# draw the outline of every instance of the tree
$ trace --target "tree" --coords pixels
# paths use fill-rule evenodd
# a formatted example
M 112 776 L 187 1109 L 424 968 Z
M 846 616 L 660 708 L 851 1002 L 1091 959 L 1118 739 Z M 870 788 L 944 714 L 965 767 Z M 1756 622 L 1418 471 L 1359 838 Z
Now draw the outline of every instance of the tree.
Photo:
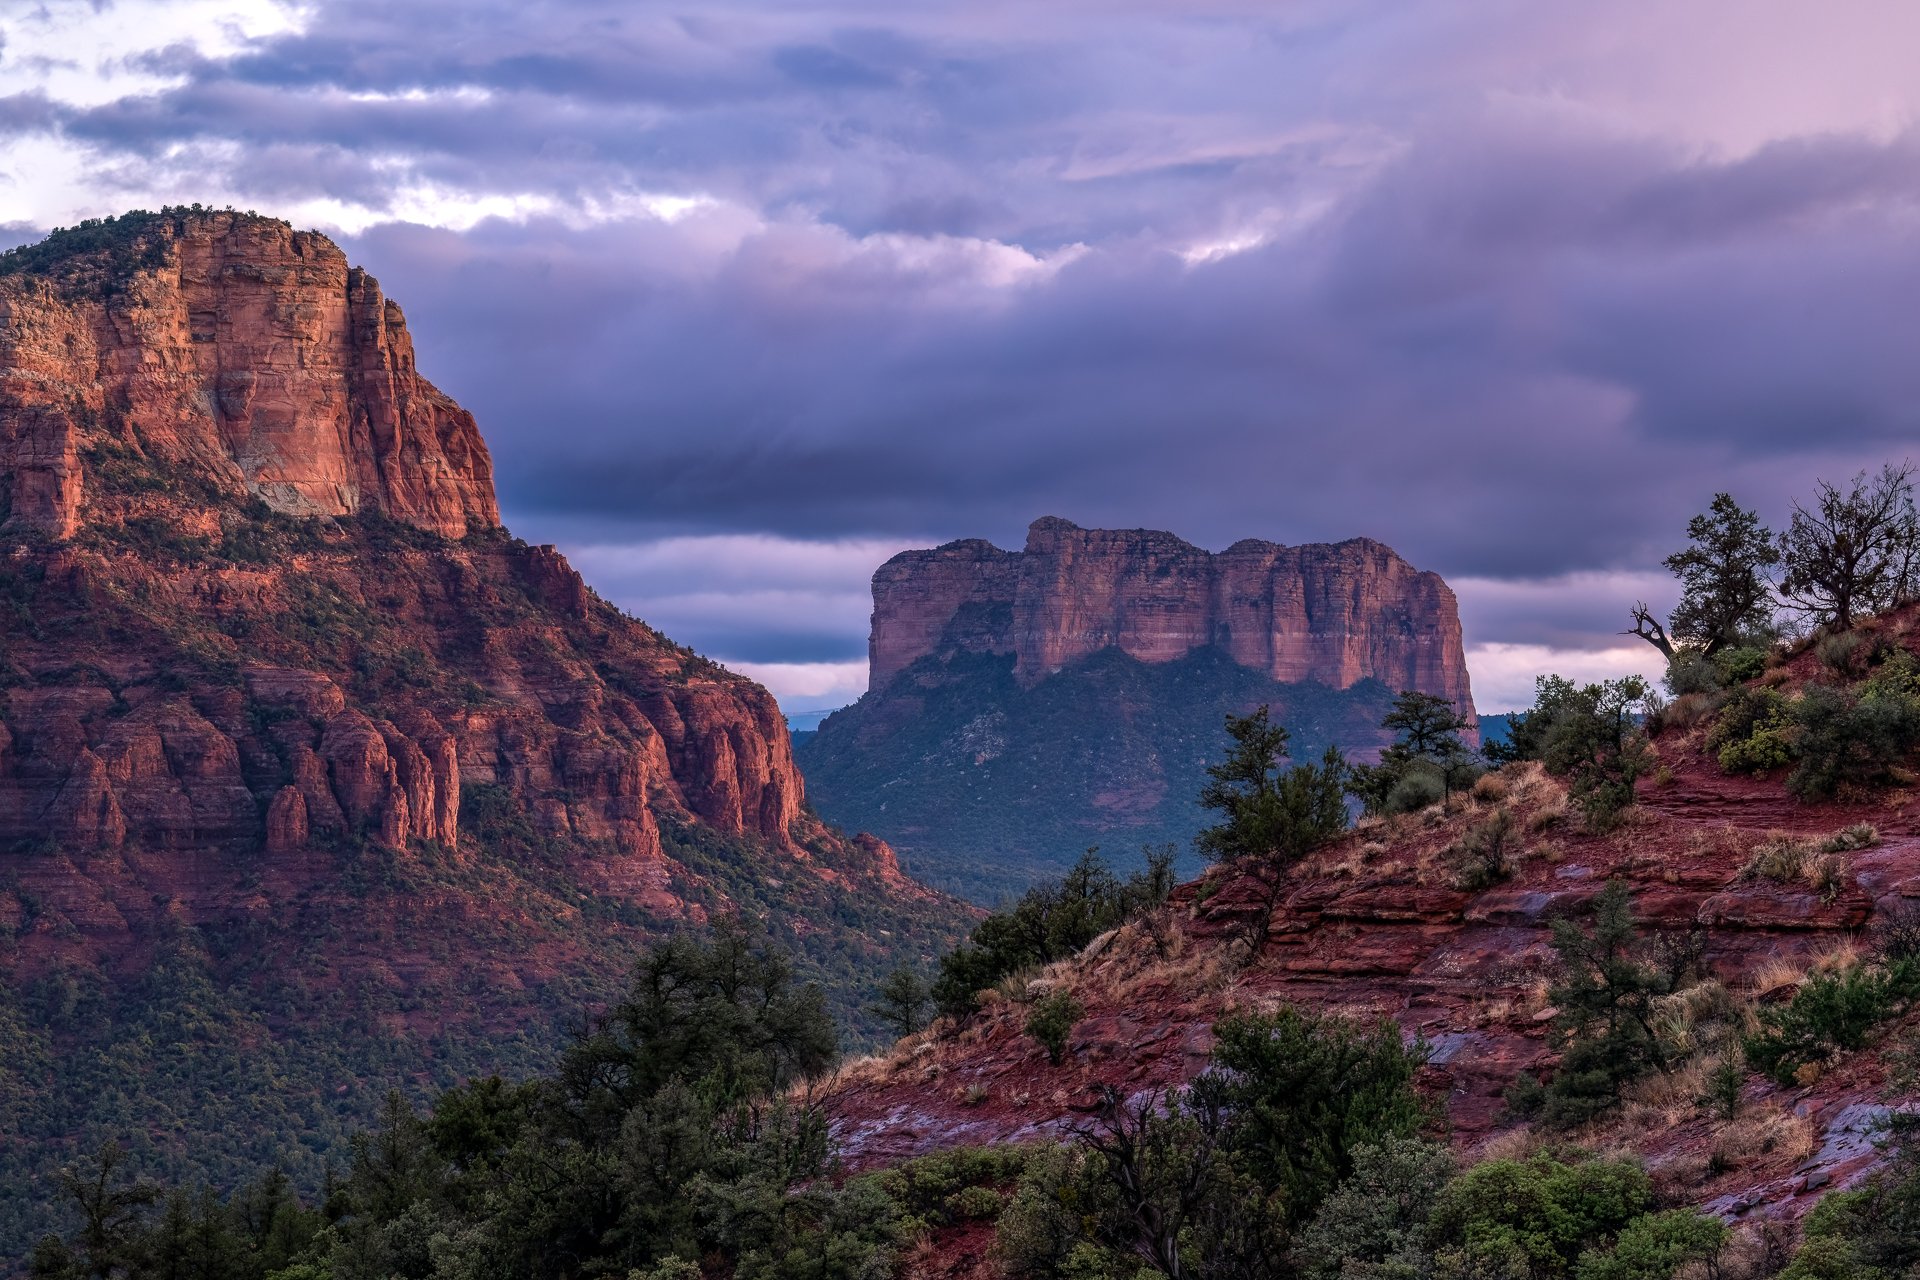
M 1346 830 L 1345 792 L 1348 769 L 1338 749 L 1329 747 L 1320 764 L 1282 768 L 1289 731 L 1271 723 L 1267 706 L 1248 716 L 1227 716 L 1226 727 L 1235 744 L 1224 762 L 1207 767 L 1210 780 L 1201 793 L 1201 804 L 1222 814 L 1223 821 L 1202 831 L 1195 841 L 1201 852 L 1219 861 L 1242 863 L 1263 888 L 1261 899 L 1244 923 L 1250 958 L 1257 956 L 1266 939 L 1287 871 L 1306 855 Z
M 558 1083 L 585 1125 L 618 1127 L 620 1115 L 670 1082 L 680 1082 L 720 1106 L 781 1089 L 828 1066 L 837 1052 L 835 1028 L 818 987 L 795 985 L 789 958 L 733 917 L 716 920 L 709 943 L 684 935 L 666 940 L 641 958 L 626 995 L 609 1010 L 592 1033 L 570 1046 L 560 1065 Z
M 931 995 L 928 983 L 910 965 L 900 964 L 884 979 L 877 992 L 877 1001 L 868 1009 L 899 1037 L 910 1036 L 925 1026 L 925 1011 Z
M 1563 1047 L 1562 1063 L 1547 1088 L 1545 1120 L 1554 1125 L 1575 1125 L 1618 1103 L 1622 1086 L 1655 1069 L 1665 1070 L 1666 1059 L 1654 1030 L 1654 1001 L 1671 989 L 1672 977 L 1639 956 L 1637 924 L 1625 882 L 1612 879 L 1596 900 L 1591 930 L 1583 930 L 1565 919 L 1554 923 L 1552 940 L 1563 967 L 1561 980 L 1550 989 L 1549 997 L 1558 1011 L 1554 1027 Z
M 1662 562 L 1682 583 L 1682 595 L 1664 629 L 1644 602 L 1635 603 L 1632 614 L 1635 625 L 1629 632 L 1650 642 L 1671 662 L 1684 650 L 1708 658 L 1767 628 L 1772 619 L 1773 594 L 1766 575 L 1781 560 L 1773 532 L 1761 524 L 1756 513 L 1740 507 L 1726 492 L 1716 494 L 1708 511 L 1692 518 L 1687 530 L 1689 545 Z
M 1556 719 L 1578 701 L 1580 689 L 1567 678 L 1555 675 L 1543 675 L 1536 678 L 1536 695 L 1534 704 L 1529 710 L 1509 716 L 1507 737 L 1504 742 L 1488 741 L 1483 745 L 1482 754 L 1490 762 L 1497 765 L 1544 758 L 1548 735 Z
M 1541 759 L 1550 773 L 1569 779 L 1571 796 L 1581 807 L 1590 826 L 1608 826 L 1633 803 L 1635 782 L 1646 770 L 1652 757 L 1641 721 L 1651 691 L 1641 677 L 1631 676 L 1570 689 L 1555 709 L 1541 742 Z
M 1335 1187 L 1352 1174 L 1356 1149 L 1417 1134 L 1433 1116 L 1413 1084 L 1429 1052 L 1424 1042 L 1408 1043 L 1391 1019 L 1370 1022 L 1307 1014 L 1286 1006 L 1273 1015 L 1231 1016 L 1216 1024 L 1211 1066 L 1190 1088 L 1191 1105 L 1202 1112 L 1214 1108 L 1234 1119 L 1233 1147 L 1260 1186 L 1281 1193 L 1290 1227 L 1306 1222 Z
M 1836 631 L 1848 631 L 1858 618 L 1912 598 L 1920 565 L 1920 513 L 1916 512 L 1913 491 L 1914 464 L 1885 464 L 1875 476 L 1863 471 L 1855 476 L 1845 494 L 1826 481 L 1819 481 L 1812 511 L 1795 502 L 1789 527 L 1779 544 L 1784 570 L 1779 593 L 1789 607 Z
M 1398 735 L 1374 766 L 1353 766 L 1348 772 L 1348 789 L 1370 814 L 1410 811 L 1438 799 L 1448 801 L 1454 791 L 1471 782 L 1479 768 L 1458 734 L 1474 725 L 1446 698 L 1414 690 L 1403 690 L 1396 698 L 1392 710 L 1382 719 L 1382 727 Z
M 999 1226 L 1003 1244 L 1011 1242 L 1015 1274 L 1102 1277 L 1150 1275 L 1271 1280 L 1301 1274 L 1290 1245 L 1339 1185 L 1362 1167 L 1368 1149 L 1385 1147 L 1403 1164 L 1410 1158 L 1404 1143 L 1434 1116 L 1412 1085 L 1425 1047 L 1407 1044 L 1392 1021 L 1368 1023 L 1283 1009 L 1272 1015 L 1243 1015 L 1218 1022 L 1211 1068 L 1187 1089 L 1132 1102 L 1108 1086 L 1092 1123 L 1075 1129 L 1072 1150 L 1032 1160 Z M 1444 1177 L 1444 1167 L 1433 1156 L 1421 1156 L 1415 1178 Z
M 134 1262 L 145 1210 L 161 1198 L 161 1188 L 148 1180 L 132 1177 L 126 1152 L 118 1143 L 108 1142 L 93 1161 L 74 1169 L 63 1170 L 60 1176 L 62 1190 L 78 1212 L 81 1225 L 71 1246 L 51 1237 L 36 1247 L 33 1269 L 35 1276 L 107 1279 Z
M 1397 732 L 1399 745 L 1411 756 L 1439 759 L 1450 750 L 1460 748 L 1459 733 L 1472 727 L 1471 722 L 1459 712 L 1452 702 L 1436 695 L 1414 690 L 1403 690 L 1396 698 L 1393 709 L 1382 719 L 1382 727 Z
M 1225 761 L 1207 768 L 1210 780 L 1199 797 L 1202 806 L 1221 813 L 1223 821 L 1202 831 L 1195 842 L 1204 853 L 1219 861 L 1251 859 L 1282 871 L 1344 830 L 1347 824 L 1343 796 L 1345 761 L 1336 748 L 1329 748 L 1319 766 L 1282 767 L 1289 735 L 1284 727 L 1271 724 L 1267 706 L 1246 717 L 1228 715 L 1225 728 L 1236 744 Z

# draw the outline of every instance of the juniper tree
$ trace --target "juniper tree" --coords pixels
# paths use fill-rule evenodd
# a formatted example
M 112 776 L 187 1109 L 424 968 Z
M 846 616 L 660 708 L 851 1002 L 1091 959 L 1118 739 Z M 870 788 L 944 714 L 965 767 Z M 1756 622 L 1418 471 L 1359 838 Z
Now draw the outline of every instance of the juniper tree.
M 1197 848 L 1216 861 L 1242 864 L 1262 886 L 1261 900 L 1244 933 L 1252 958 L 1264 943 L 1287 872 L 1300 859 L 1346 830 L 1345 790 L 1348 768 L 1338 748 L 1329 747 L 1318 765 L 1285 766 L 1288 730 L 1271 722 L 1269 708 L 1264 705 L 1249 716 L 1226 716 L 1226 730 L 1235 743 L 1224 762 L 1207 767 L 1209 779 L 1200 796 L 1202 806 L 1220 813 L 1222 821 L 1202 831 L 1196 839 Z
M 1920 567 L 1920 513 L 1916 512 L 1913 489 L 1914 464 L 1885 464 L 1878 474 L 1857 473 L 1845 494 L 1825 481 L 1818 482 L 1814 507 L 1810 510 L 1795 502 L 1790 525 L 1779 546 L 1784 568 L 1780 592 L 1788 607 L 1839 632 L 1850 629 L 1857 617 L 1885 609 L 1912 597 Z
M 1643 601 L 1632 609 L 1634 627 L 1628 632 L 1650 642 L 1671 662 L 1686 652 L 1708 658 L 1769 627 L 1775 598 L 1766 574 L 1782 559 L 1773 533 L 1760 523 L 1757 514 L 1738 505 L 1728 493 L 1716 493 L 1708 511 L 1691 518 L 1687 530 L 1690 545 L 1664 559 L 1664 566 L 1681 581 L 1682 595 L 1663 628 Z

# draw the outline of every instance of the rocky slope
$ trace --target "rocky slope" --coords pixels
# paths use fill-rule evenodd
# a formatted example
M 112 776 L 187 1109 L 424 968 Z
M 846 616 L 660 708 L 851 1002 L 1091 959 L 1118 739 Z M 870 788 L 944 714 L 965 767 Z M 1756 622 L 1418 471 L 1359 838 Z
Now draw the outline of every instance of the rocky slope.
M 978 539 L 897 555 L 874 573 L 869 692 L 856 705 L 829 718 L 801 750 L 820 810 L 839 822 L 879 832 L 901 849 L 916 874 L 985 902 L 1060 868 L 1089 843 L 1107 843 L 1126 856 L 1143 843 L 1187 844 L 1201 820 L 1191 799 L 1221 742 L 1221 717 L 1266 703 L 1295 731 L 1295 756 L 1317 755 L 1331 743 L 1363 756 L 1386 743 L 1378 723 L 1398 690 L 1413 688 L 1447 697 L 1470 717 L 1473 707 L 1456 604 L 1445 583 L 1370 540 L 1289 548 L 1249 539 L 1212 554 L 1165 532 L 1091 530 L 1049 517 L 1032 524 L 1024 551 L 1007 552 Z
M 38 1140 L 8 1155 L 14 1202 L 0 1205 L 0 1236 L 30 1216 L 34 1182 L 77 1144 L 111 1136 L 213 1172 L 255 1126 L 224 1112 L 246 1100 L 295 1109 L 317 1148 L 391 1083 L 444 1082 L 462 1070 L 534 1064 L 647 937 L 731 909 L 762 918 L 795 944 L 857 1022 L 863 982 L 899 954 L 935 951 L 965 920 L 962 910 L 903 877 L 884 843 L 843 837 L 810 814 L 782 718 L 767 691 L 694 655 L 599 599 L 554 549 L 519 543 L 499 527 L 488 457 L 471 417 L 417 374 L 401 311 L 322 237 L 249 215 L 172 211 L 87 226 L 0 258 L 0 967 L 0 1025 L 11 1045 L 0 1073 L 0 1128 Z M 150 1023 L 177 1016 L 201 1061 L 196 1080 Z M 252 1081 L 213 1106 L 204 1093 L 222 1077 Z
M 890 1054 L 848 1065 L 830 1092 L 838 1132 L 856 1166 L 871 1167 L 958 1144 L 1016 1142 L 1063 1134 L 1087 1120 L 1102 1084 L 1134 1097 L 1186 1081 L 1205 1066 L 1212 1022 L 1226 1012 L 1288 1004 L 1394 1020 L 1433 1047 L 1423 1084 L 1444 1104 L 1453 1140 L 1463 1148 L 1511 1153 L 1566 1137 L 1592 1148 L 1628 1151 L 1646 1160 L 1663 1195 L 1737 1221 L 1801 1215 L 1825 1192 L 1853 1184 L 1877 1164 L 1875 1124 L 1889 1109 L 1915 1103 L 1910 1044 L 1920 1030 L 1920 1013 L 1882 1027 L 1870 1046 L 1786 1086 L 1749 1073 L 1735 1119 L 1722 1120 L 1704 1100 L 1713 1015 L 1787 1001 L 1812 968 L 1842 964 L 1872 946 L 1877 925 L 1920 904 L 1920 798 L 1904 788 L 1849 804 L 1804 805 L 1787 797 L 1778 778 L 1726 778 L 1703 746 L 1704 725 L 1667 730 L 1655 743 L 1664 769 L 1641 783 L 1638 808 L 1617 832 L 1588 834 L 1568 809 L 1564 789 L 1533 765 L 1514 766 L 1485 780 L 1459 809 L 1367 824 L 1296 870 L 1263 950 L 1248 964 L 1238 923 L 1257 907 L 1252 883 L 1219 870 L 1174 892 L 1163 950 L 1140 924 L 1100 938 L 1079 957 L 1039 974 L 1022 994 L 992 993 L 973 1021 L 904 1040 Z M 1681 1069 L 1637 1085 L 1623 1108 L 1586 1130 L 1555 1136 L 1508 1117 L 1503 1095 L 1518 1075 L 1551 1068 L 1549 985 L 1558 972 L 1550 925 L 1558 918 L 1579 921 L 1610 878 L 1625 880 L 1645 931 L 1699 941 L 1706 980 L 1662 1009 L 1664 1034 L 1697 1036 Z M 1848 854 L 1837 883 L 1769 879 L 1746 870 L 1754 848 L 1785 833 L 1819 838 L 1861 821 L 1878 829 L 1874 845 Z M 1465 833 L 1505 810 L 1521 843 L 1513 876 L 1482 890 L 1461 889 L 1450 852 Z M 1022 1030 L 1029 1000 L 1057 988 L 1071 991 L 1086 1009 L 1061 1068 Z M 1910 617 L 1901 643 L 1916 645 Z

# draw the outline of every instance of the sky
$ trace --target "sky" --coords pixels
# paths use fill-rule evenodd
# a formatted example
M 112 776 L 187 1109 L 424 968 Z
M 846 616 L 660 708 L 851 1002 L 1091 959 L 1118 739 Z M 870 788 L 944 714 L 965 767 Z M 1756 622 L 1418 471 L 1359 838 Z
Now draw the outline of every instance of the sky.
M 407 310 L 423 372 L 475 412 L 492 448 L 507 523 L 529 540 L 557 542 L 601 591 L 678 639 L 766 682 L 792 711 L 844 704 L 864 687 L 868 576 L 893 551 L 976 535 L 1013 548 L 1041 514 L 1095 526 L 1166 528 L 1216 550 L 1246 536 L 1296 544 L 1370 535 L 1447 578 L 1459 596 L 1480 708 L 1524 706 L 1541 670 L 1588 678 L 1659 669 L 1652 649 L 1621 634 L 1635 598 L 1672 602 L 1659 562 L 1717 490 L 1729 490 L 1779 528 L 1795 495 L 1910 451 L 1920 427 L 1919 7 L 1903 0 L 1538 3 L 1534 0 L 808 0 L 408 0 L 19 0 L 0 6 L 0 244 L 127 208 L 198 201 L 268 212 L 333 234 Z

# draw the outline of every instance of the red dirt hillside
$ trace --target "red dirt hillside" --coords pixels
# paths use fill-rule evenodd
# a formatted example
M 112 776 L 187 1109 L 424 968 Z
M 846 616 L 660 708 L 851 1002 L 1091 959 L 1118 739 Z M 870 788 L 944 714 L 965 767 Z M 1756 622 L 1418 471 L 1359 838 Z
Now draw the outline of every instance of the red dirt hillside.
M 1700 932 L 1709 981 L 1667 999 L 1678 1035 L 1708 1006 L 1749 1008 L 1787 1000 L 1811 968 L 1844 966 L 1869 947 L 1874 919 L 1920 897 L 1920 797 L 1902 788 L 1849 804 L 1804 805 L 1786 794 L 1781 779 L 1724 777 L 1696 725 L 1658 734 L 1659 771 L 1642 782 L 1626 823 L 1607 835 L 1586 834 L 1561 785 L 1530 763 L 1490 773 L 1458 807 L 1366 823 L 1295 870 L 1266 945 L 1250 965 L 1232 924 L 1257 901 L 1251 882 L 1219 869 L 1173 893 L 1170 938 L 1162 956 L 1136 921 L 1025 985 L 985 994 L 983 1010 L 965 1025 L 912 1036 L 886 1055 L 848 1065 L 828 1092 L 839 1135 L 855 1167 L 872 1167 L 948 1146 L 1052 1138 L 1087 1120 L 1103 1084 L 1135 1098 L 1188 1081 L 1207 1064 L 1211 1023 L 1226 1012 L 1288 1005 L 1392 1019 L 1433 1046 L 1424 1084 L 1443 1102 L 1456 1145 L 1514 1151 L 1546 1138 L 1504 1117 L 1504 1093 L 1518 1074 L 1550 1067 L 1548 987 L 1559 970 L 1549 926 L 1558 916 L 1578 920 L 1610 877 L 1626 881 L 1643 931 Z M 1704 1108 L 1705 1053 L 1679 1072 L 1641 1082 L 1625 1107 L 1575 1140 L 1642 1156 L 1666 1194 L 1734 1218 L 1759 1209 L 1797 1217 L 1827 1190 L 1857 1181 L 1875 1162 L 1872 1125 L 1890 1103 L 1890 1079 L 1907 1080 L 1886 1055 L 1904 1031 L 1895 1023 L 1875 1043 L 1789 1089 L 1749 1074 L 1738 1119 L 1723 1123 Z M 1878 830 L 1872 846 L 1841 855 L 1842 869 L 1825 883 L 1781 882 L 1744 873 L 1755 848 L 1785 835 L 1821 837 L 1863 821 Z M 1457 889 L 1447 852 L 1466 832 L 1506 810 L 1521 847 L 1512 877 L 1479 893 Z M 1030 998 L 1064 986 L 1086 1007 L 1064 1064 L 1056 1069 L 1022 1027 Z M 1777 685 L 1813 678 L 1813 658 L 1799 658 L 1764 678 Z M 1914 614 L 1877 623 L 1911 648 Z

